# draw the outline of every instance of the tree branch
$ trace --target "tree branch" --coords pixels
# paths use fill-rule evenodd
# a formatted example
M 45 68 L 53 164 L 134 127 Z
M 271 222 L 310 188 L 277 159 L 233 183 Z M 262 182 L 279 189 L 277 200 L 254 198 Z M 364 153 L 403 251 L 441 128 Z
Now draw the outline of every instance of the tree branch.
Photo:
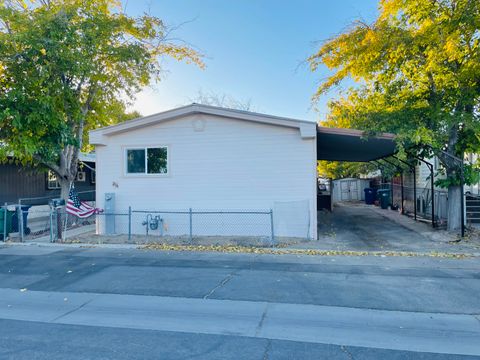
M 61 176 L 61 172 L 59 167 L 57 165 L 50 163 L 44 161 L 41 157 L 37 155 L 33 155 L 33 158 L 41 164 L 48 168 L 48 169 L 52 171 L 59 176 Z

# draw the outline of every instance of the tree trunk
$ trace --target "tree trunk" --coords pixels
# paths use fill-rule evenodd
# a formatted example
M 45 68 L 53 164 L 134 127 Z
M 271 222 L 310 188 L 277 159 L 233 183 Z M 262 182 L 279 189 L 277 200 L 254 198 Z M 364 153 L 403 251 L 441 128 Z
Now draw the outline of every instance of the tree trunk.
M 458 184 L 448 186 L 448 192 L 447 229 L 450 231 L 455 231 L 461 229 L 461 218 L 463 210 L 461 206 L 461 193 L 463 196 L 463 185 Z M 463 158 L 463 152 L 459 155 L 456 150 L 459 137 L 458 128 L 459 130 L 458 123 L 454 123 L 450 128 L 449 133 L 447 154 L 450 154 L 450 158 L 445 159 L 447 177 L 451 179 L 459 179 L 458 172 L 463 164 L 459 164 L 455 157 Z
M 61 198 L 65 200 L 65 204 L 67 202 L 69 195 L 70 185 L 70 181 L 64 178 L 60 178 L 59 181 L 61 188 Z
M 71 145 L 67 145 L 62 151 L 60 155 L 60 159 L 58 168 L 57 177 L 61 187 L 61 196 L 66 202 L 68 199 L 70 187 L 74 180 L 77 174 L 78 160 L 79 149 Z
M 462 187 L 458 185 L 453 185 L 448 188 L 448 223 L 447 221 L 449 231 L 455 231 L 461 229 L 461 201 Z

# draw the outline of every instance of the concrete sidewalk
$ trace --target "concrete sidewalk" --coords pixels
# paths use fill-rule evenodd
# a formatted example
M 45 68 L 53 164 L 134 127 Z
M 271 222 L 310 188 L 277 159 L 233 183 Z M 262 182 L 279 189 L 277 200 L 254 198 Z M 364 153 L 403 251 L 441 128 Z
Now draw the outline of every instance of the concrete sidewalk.
M 7 319 L 59 324 L 100 326 L 118 328 L 157 330 L 206 334 L 229 335 L 277 340 L 287 340 L 314 343 L 323 343 L 374 348 L 480 356 L 480 320 L 472 315 L 444 314 L 390 311 L 296 304 L 285 304 L 247 301 L 213 300 L 171 297 L 83 293 L 32 291 L 22 291 L 10 289 L 0 289 L 0 318 Z

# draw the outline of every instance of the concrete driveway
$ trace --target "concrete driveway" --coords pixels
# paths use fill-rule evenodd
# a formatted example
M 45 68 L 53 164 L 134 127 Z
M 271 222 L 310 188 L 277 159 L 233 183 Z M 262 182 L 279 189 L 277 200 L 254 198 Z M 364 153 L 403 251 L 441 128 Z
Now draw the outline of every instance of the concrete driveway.
M 333 212 L 323 211 L 318 212 L 318 226 L 319 240 L 304 244 L 303 247 L 325 249 L 361 251 L 395 251 L 418 252 L 480 252 L 480 242 L 476 239 L 467 239 L 458 243 L 448 242 L 456 237 L 444 231 L 433 229 L 429 223 L 416 222 L 412 219 L 390 210 L 383 210 L 377 207 L 366 205 L 362 203 L 340 203 L 334 207 Z

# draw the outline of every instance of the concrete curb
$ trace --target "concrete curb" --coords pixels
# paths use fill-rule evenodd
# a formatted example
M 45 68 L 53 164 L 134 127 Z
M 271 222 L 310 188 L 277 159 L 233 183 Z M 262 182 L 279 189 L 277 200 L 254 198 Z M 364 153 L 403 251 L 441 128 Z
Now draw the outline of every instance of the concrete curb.
M 164 248 L 160 245 L 156 249 L 152 244 L 148 245 L 128 244 L 97 244 L 77 243 L 73 244 L 57 243 L 41 243 L 30 242 L 26 243 L 4 243 L 0 248 L 19 246 L 30 247 L 30 246 L 63 248 L 66 249 L 71 248 L 75 249 L 82 248 L 112 249 L 127 250 L 167 251 L 184 252 L 211 253 L 249 254 L 286 255 L 311 256 L 321 256 L 325 257 L 330 256 L 363 257 L 369 256 L 376 257 L 423 257 L 446 258 L 454 258 L 459 259 L 480 257 L 480 252 L 463 253 L 461 252 L 424 252 L 402 251 L 358 251 L 327 249 L 307 249 L 285 248 L 255 248 L 229 247 L 187 246 L 169 246 Z

